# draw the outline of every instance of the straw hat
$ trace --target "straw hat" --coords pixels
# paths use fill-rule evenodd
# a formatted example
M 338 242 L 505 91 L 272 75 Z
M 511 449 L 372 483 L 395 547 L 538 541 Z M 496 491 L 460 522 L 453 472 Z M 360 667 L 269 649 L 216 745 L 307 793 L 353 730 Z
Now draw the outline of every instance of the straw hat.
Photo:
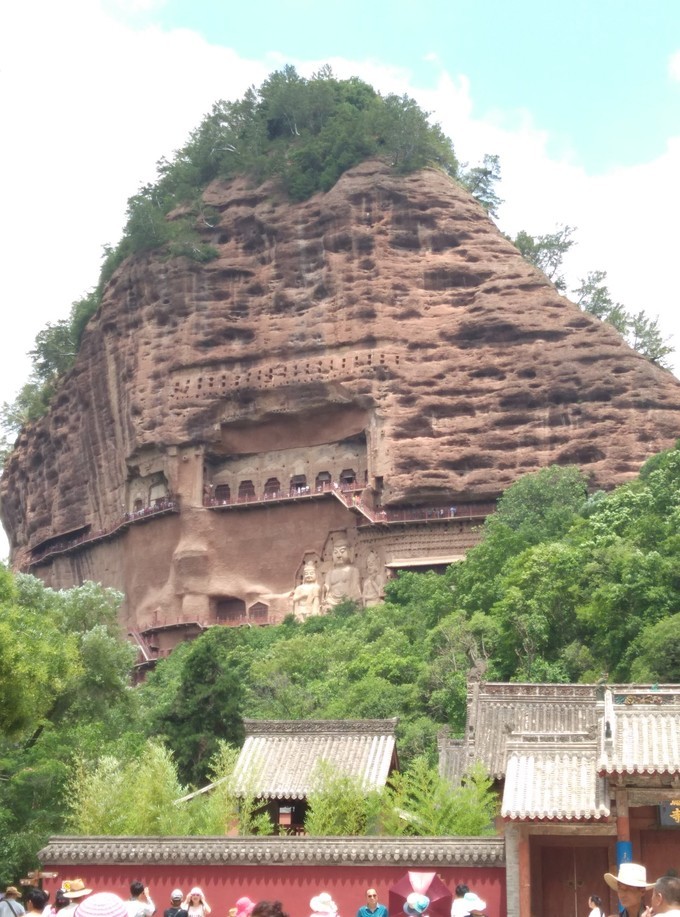
M 73 880 L 67 880 L 62 883 L 63 892 L 65 897 L 71 899 L 75 899 L 92 894 L 92 888 L 86 888 L 82 879 L 78 878 Z
M 653 888 L 655 883 L 647 883 L 646 870 L 644 866 L 630 862 L 620 864 L 617 877 L 610 873 L 604 873 L 604 879 L 608 886 L 616 891 L 618 884 L 627 885 L 625 886 L 649 889 Z

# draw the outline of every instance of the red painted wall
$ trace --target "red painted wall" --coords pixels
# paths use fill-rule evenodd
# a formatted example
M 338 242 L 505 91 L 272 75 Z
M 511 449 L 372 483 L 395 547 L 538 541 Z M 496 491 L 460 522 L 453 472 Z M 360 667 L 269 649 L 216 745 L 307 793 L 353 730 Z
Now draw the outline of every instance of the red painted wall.
M 340 917 L 354 917 L 359 906 L 365 903 L 365 890 L 371 886 L 376 887 L 381 902 L 387 905 L 389 888 L 409 871 L 429 872 L 424 868 L 411 869 L 401 866 L 276 866 L 272 865 L 232 866 L 178 865 L 72 866 L 44 863 L 42 869 L 57 872 L 59 878 L 45 881 L 44 887 L 53 895 L 64 879 L 80 878 L 95 891 L 111 891 L 125 898 L 129 898 L 129 884 L 137 879 L 148 886 L 160 917 L 164 909 L 170 906 L 169 897 L 172 890 L 178 886 L 186 893 L 191 886 L 200 884 L 213 911 L 211 917 L 227 917 L 228 910 L 242 894 L 254 900 L 280 900 L 290 917 L 308 917 L 310 898 L 323 891 L 330 892 L 338 906 Z M 491 917 L 506 917 L 505 871 L 503 867 L 441 867 L 435 870 L 453 894 L 456 884 L 464 883 L 487 902 L 487 914 Z

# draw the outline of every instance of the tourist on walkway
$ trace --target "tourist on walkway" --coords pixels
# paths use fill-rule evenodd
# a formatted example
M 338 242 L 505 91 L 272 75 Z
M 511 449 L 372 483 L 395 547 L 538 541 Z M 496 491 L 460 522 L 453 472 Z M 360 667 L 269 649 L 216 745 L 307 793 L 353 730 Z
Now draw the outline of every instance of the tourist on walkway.
M 591 895 L 588 900 L 588 905 L 590 909 L 589 917 L 606 917 L 605 912 L 602 906 L 602 899 L 597 895 Z
M 458 884 L 455 889 L 455 895 L 451 909 L 451 917 L 465 917 L 468 913 L 467 905 L 463 898 L 469 891 L 469 887 L 465 884 Z
M 75 913 L 77 907 L 81 904 L 83 899 L 92 894 L 92 889 L 86 887 L 84 881 L 79 878 L 71 880 L 65 880 L 62 884 L 61 890 L 64 896 L 69 902 L 67 906 L 60 910 L 60 917 L 72 917 Z
M 336 917 L 338 910 L 337 906 L 330 894 L 325 891 L 313 897 L 310 901 L 310 917 Z
M 181 906 L 187 911 L 188 917 L 207 917 L 211 912 L 211 908 L 205 898 L 201 888 L 195 885 L 189 892 L 186 899 Z
M 187 912 L 182 906 L 183 897 L 184 897 L 183 893 L 179 888 L 172 891 L 170 898 L 171 906 L 164 911 L 164 917 L 187 917 Z
M 608 886 L 617 892 L 622 908 L 621 917 L 641 917 L 645 910 L 644 895 L 645 891 L 654 887 L 654 883 L 647 883 L 646 868 L 638 864 L 629 862 L 620 864 L 618 873 L 615 877 L 611 872 L 604 875 L 604 879 Z
M 251 917 L 255 904 L 248 896 L 242 896 L 236 901 L 235 912 L 235 917 Z
M 156 908 L 154 903 L 150 896 L 149 888 L 139 881 L 133 881 L 130 886 L 130 899 L 126 904 L 128 917 L 151 917 L 155 912 Z
M 657 880 L 652 893 L 651 906 L 651 910 L 655 915 L 663 914 L 667 917 L 680 917 L 680 880 L 677 876 L 665 875 Z
M 92 895 L 79 903 L 75 910 L 76 917 L 127 917 L 128 909 L 125 902 L 117 895 L 109 892 L 99 892 Z
M 0 901 L 0 917 L 20 917 L 25 914 L 25 910 L 19 899 L 19 890 L 14 886 L 8 886 L 3 897 Z
M 273 901 L 263 900 L 256 904 L 252 912 L 251 917 L 289 917 L 289 915 L 283 911 L 282 905 L 280 901 Z
M 357 912 L 357 917 L 388 917 L 388 911 L 386 906 L 378 902 L 378 895 L 376 889 L 372 887 L 367 889 L 366 894 L 366 904 L 361 906 Z

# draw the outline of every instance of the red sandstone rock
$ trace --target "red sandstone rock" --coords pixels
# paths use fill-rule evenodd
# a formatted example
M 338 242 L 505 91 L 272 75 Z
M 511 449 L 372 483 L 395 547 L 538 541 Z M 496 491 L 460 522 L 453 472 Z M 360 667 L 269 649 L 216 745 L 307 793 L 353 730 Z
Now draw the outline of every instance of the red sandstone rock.
M 184 621 L 276 620 L 292 608 L 291 592 L 301 581 L 304 560 L 315 563 L 321 588 L 332 565 L 332 543 L 346 539 L 362 582 L 369 580 L 368 555 L 377 554 L 381 566 L 457 557 L 477 538 L 465 518 L 466 505 L 488 503 L 522 474 L 552 463 L 578 463 L 599 488 L 629 480 L 648 456 L 673 443 L 680 427 L 680 382 L 632 351 L 612 329 L 579 310 L 521 257 L 467 193 L 435 169 L 399 178 L 378 162 L 368 162 L 346 173 L 330 192 L 293 205 L 269 185 L 251 189 L 245 180 L 211 184 L 203 197 L 221 215 L 218 226 L 197 228 L 220 252 L 208 265 L 151 254 L 127 260 L 110 280 L 100 310 L 87 327 L 76 365 L 59 389 L 47 416 L 23 431 L 0 484 L 1 514 L 10 534 L 13 565 L 33 571 L 58 588 L 90 578 L 125 590 L 127 624 L 134 629 L 154 628 L 156 646 L 172 644 L 158 627 Z M 284 493 L 304 479 L 311 492 L 290 503 L 276 499 L 243 508 L 205 509 L 204 497 L 241 491 Z M 354 473 L 372 510 L 350 509 L 331 492 L 311 496 L 329 477 L 338 482 L 343 471 Z M 91 537 L 168 492 L 178 495 L 180 512 L 143 516 L 95 542 Z M 438 507 L 432 520 L 401 525 L 379 520 L 375 508 Z

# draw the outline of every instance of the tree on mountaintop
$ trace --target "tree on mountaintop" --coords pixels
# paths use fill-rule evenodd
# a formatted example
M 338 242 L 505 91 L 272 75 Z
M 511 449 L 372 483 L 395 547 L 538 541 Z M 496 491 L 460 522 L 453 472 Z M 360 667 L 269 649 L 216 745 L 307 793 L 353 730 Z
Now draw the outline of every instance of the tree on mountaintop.
M 674 351 L 660 330 L 658 317 L 651 319 L 644 310 L 634 313 L 627 311 L 622 304 L 613 300 L 606 284 L 607 273 L 603 271 L 590 271 L 571 292 L 576 302 L 582 309 L 614 327 L 634 350 L 662 368 L 671 369 L 668 358 Z M 575 243 L 573 237 L 574 227 L 564 226 L 552 233 L 534 237 L 522 230 L 511 240 L 520 251 L 525 259 L 541 270 L 562 294 L 567 293 L 567 282 L 561 271 L 564 256 Z
M 215 216 L 202 200 L 202 192 L 212 179 L 247 175 L 255 184 L 274 179 L 293 201 L 302 201 L 318 191 L 328 191 L 346 170 L 372 156 L 382 157 L 398 173 L 407 173 L 432 164 L 455 178 L 460 170 L 451 142 L 410 96 L 382 95 L 359 78 L 337 79 L 327 65 L 307 79 L 289 65 L 269 75 L 259 88 L 252 87 L 237 101 L 218 100 L 174 156 L 158 161 L 156 181 L 143 186 L 128 199 L 126 225 L 118 245 L 105 248 L 98 286 L 72 305 L 70 318 L 48 326 L 38 335 L 32 356 L 33 373 L 15 401 L 2 407 L 0 420 L 6 431 L 5 454 L 22 425 L 45 414 L 56 382 L 73 364 L 85 324 L 98 308 L 106 283 L 123 260 L 133 254 L 154 250 L 166 257 L 184 256 L 197 261 L 211 260 L 218 252 L 199 232 L 212 225 Z M 495 167 L 484 164 L 470 189 L 484 202 L 496 200 L 491 190 Z

